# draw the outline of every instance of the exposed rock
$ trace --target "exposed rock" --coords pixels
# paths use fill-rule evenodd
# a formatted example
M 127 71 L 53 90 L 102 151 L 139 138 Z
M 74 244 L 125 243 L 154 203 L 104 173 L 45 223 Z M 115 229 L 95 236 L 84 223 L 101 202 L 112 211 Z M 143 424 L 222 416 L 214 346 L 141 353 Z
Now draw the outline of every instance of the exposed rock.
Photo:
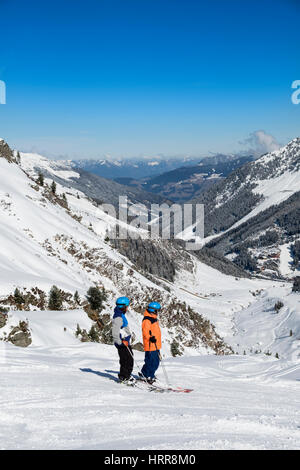
M 144 351 L 144 348 L 142 343 L 138 342 L 139 343 L 136 343 L 132 345 L 132 349 L 135 350 L 142 352 Z
M 80 338 L 81 342 L 90 342 L 92 341 L 90 337 L 89 336 L 89 335 L 85 329 L 83 329 L 80 334 L 81 337 Z
M 10 163 L 19 163 L 18 153 L 16 157 L 14 154 L 14 153 L 8 145 L 4 140 L 0 140 L 0 158 L 4 158 Z
M 20 321 L 18 326 L 13 328 L 10 333 L 7 339 L 10 342 L 16 346 L 21 347 L 28 347 L 32 342 L 31 335 L 30 331 L 28 327 L 28 323 L 23 321 Z
M 6 325 L 7 321 L 7 315 L 3 313 L 0 312 L 0 328 L 2 328 Z

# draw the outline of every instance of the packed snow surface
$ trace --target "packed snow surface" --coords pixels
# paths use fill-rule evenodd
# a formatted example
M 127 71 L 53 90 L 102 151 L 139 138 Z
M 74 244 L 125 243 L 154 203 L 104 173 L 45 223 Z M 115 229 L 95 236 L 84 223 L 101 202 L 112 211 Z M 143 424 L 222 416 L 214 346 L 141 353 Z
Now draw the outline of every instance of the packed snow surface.
M 0 449 L 7 449 L 178 449 L 300 449 L 300 410 L 299 406 L 300 366 L 283 364 L 275 359 L 233 355 L 223 357 L 211 356 L 180 358 L 167 358 L 164 362 L 171 382 L 176 385 L 192 387 L 193 393 L 156 393 L 141 389 L 128 387 L 117 382 L 118 363 L 116 349 L 112 346 L 86 343 L 74 345 L 29 347 L 25 350 L 0 341 L 0 370 L 1 378 Z M 143 353 L 136 353 L 137 362 L 142 365 Z M 158 376 L 163 383 L 164 377 L 160 369 Z

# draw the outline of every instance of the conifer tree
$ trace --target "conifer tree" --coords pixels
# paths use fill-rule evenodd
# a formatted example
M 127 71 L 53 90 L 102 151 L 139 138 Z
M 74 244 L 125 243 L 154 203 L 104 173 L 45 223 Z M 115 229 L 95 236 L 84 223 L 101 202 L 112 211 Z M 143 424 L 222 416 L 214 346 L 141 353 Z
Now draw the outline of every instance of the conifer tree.
M 54 194 L 55 196 L 56 192 L 56 184 L 54 180 L 51 185 L 51 190 L 52 194 Z
M 91 286 L 87 292 L 87 293 L 86 297 L 89 303 L 92 310 L 96 310 L 100 312 L 104 309 L 103 302 L 107 299 L 107 295 L 104 289 L 105 288 L 92 287 Z
M 23 295 L 21 293 L 17 287 L 14 292 L 14 300 L 17 305 L 21 305 L 25 303 L 25 299 Z
M 40 171 L 38 176 L 37 183 L 37 184 L 41 186 L 44 186 L 44 176 Z
M 80 297 L 78 291 L 76 291 L 74 295 L 74 300 L 77 305 L 80 305 Z
M 63 303 L 63 299 L 61 291 L 54 285 L 53 285 L 50 291 L 49 297 L 48 308 L 50 310 L 61 310 L 62 308 Z
M 94 325 L 90 328 L 89 335 L 89 336 L 92 342 L 99 342 L 99 335 Z
M 292 291 L 295 292 L 300 292 L 300 276 L 298 276 L 294 278 L 293 286 Z

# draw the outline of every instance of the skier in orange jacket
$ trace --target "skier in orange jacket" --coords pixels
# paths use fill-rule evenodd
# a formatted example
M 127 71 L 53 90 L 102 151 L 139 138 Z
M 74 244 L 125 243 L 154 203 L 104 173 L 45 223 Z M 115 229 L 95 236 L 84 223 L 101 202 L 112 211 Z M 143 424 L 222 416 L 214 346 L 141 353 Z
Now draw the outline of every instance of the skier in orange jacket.
M 161 338 L 161 332 L 157 316 L 161 309 L 161 305 L 157 302 L 152 302 L 148 304 L 148 305 L 146 310 L 144 314 L 144 318 L 142 324 L 143 343 L 144 347 L 145 355 L 145 362 L 141 372 L 142 372 L 141 376 L 146 379 L 148 383 L 152 383 L 156 380 L 155 373 L 159 366 L 160 360 Z

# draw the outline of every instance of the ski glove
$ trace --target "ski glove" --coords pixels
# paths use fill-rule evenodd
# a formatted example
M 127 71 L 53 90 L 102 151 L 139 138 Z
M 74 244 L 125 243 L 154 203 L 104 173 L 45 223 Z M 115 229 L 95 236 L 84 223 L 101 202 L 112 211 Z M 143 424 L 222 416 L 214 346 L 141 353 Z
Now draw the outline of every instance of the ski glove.
M 123 345 L 127 346 L 128 347 L 129 346 L 129 342 L 125 340 L 122 340 Z
M 150 338 L 150 342 L 155 344 L 157 341 L 155 336 L 151 336 Z

